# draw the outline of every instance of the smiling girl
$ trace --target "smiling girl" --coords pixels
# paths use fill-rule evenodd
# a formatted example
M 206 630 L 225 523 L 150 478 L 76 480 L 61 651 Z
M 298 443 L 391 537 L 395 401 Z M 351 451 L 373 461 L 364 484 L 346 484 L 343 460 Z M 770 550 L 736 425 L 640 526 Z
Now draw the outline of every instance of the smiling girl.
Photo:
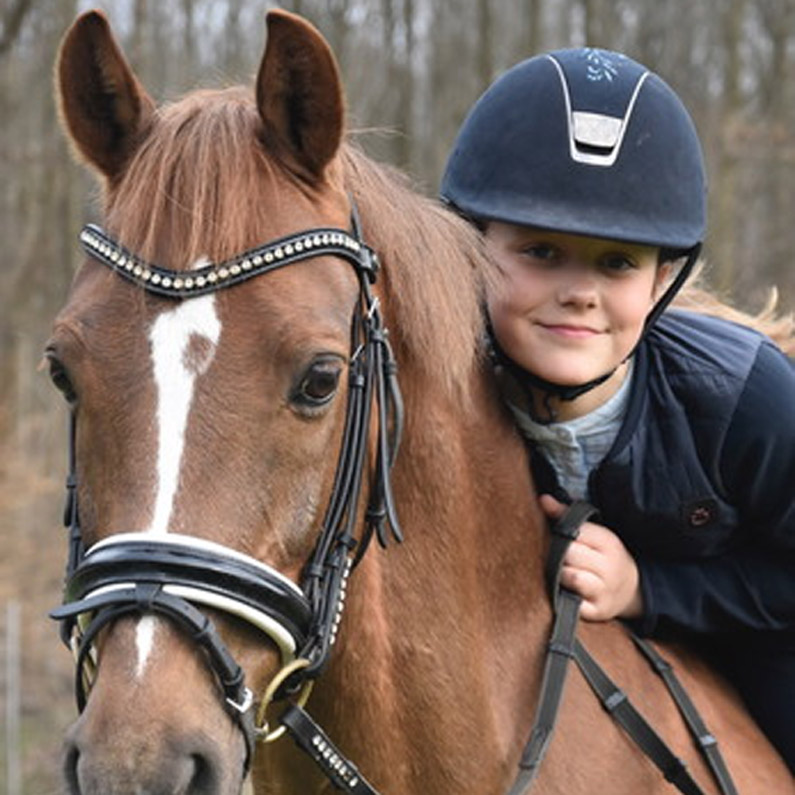
M 709 655 L 739 690 L 760 725 L 795 771 L 795 427 L 795 372 L 792 361 L 768 338 L 745 326 L 696 313 L 666 309 L 695 265 L 706 230 L 706 183 L 701 148 L 691 118 L 672 89 L 656 75 L 622 54 L 590 49 L 551 52 L 518 64 L 497 80 L 476 103 L 460 130 L 441 185 L 442 198 L 481 228 L 501 276 L 486 299 L 494 358 L 504 397 L 529 445 L 531 463 L 545 513 L 555 520 L 572 499 L 587 499 L 599 509 L 599 521 L 586 523 L 565 556 L 561 582 L 581 597 L 584 620 L 628 619 L 642 636 L 685 638 Z

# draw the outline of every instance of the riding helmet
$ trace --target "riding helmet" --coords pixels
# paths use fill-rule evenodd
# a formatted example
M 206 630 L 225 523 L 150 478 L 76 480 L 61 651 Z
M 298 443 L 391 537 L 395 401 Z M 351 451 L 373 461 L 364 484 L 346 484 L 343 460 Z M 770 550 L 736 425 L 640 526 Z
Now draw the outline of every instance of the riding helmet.
M 441 197 L 466 216 L 661 247 L 686 252 L 704 240 L 706 221 L 706 180 L 702 153 L 694 124 L 675 92 L 658 76 L 623 54 L 592 48 L 558 50 L 522 61 L 498 78 L 473 107 L 459 131 L 441 183 Z

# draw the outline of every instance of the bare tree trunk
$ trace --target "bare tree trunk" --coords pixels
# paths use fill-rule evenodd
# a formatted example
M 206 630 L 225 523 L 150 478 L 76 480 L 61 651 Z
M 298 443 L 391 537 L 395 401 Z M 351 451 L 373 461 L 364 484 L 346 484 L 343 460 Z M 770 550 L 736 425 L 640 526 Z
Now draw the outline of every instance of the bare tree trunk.
M 558 0 L 558 4 L 560 8 L 556 15 L 558 31 L 557 33 L 558 37 L 564 44 L 564 46 L 576 46 L 578 42 L 576 25 L 578 13 L 582 13 L 583 9 L 582 4 L 583 0 Z
M 1 25 L 0 36 L 0 58 L 12 47 L 21 30 L 26 17 L 28 13 L 34 5 L 33 0 L 14 0 L 8 7 L 4 9 L 2 17 L 0 20 Z
M 602 46 L 602 20 L 601 16 L 602 4 L 600 0 L 582 0 L 581 4 L 584 21 L 585 44 L 589 46 Z
M 400 120 L 402 105 L 401 98 L 394 96 L 400 90 L 399 69 L 397 49 L 397 28 L 395 6 L 395 0 L 381 0 L 380 6 L 382 27 L 381 50 L 384 56 L 384 100 L 382 104 L 384 115 L 382 123 L 395 131 L 395 137 L 386 144 L 389 150 L 388 159 L 400 164 L 402 154 L 407 145 L 402 139 L 405 134 L 405 130 L 402 126 Z
M 718 287 L 724 295 L 730 296 L 736 281 L 737 240 L 736 236 L 739 181 L 736 141 L 742 111 L 741 66 L 741 30 L 746 8 L 746 0 L 725 0 L 722 23 L 723 43 L 725 62 L 722 119 L 723 134 L 719 140 L 718 171 L 713 195 L 715 211 L 712 233 Z
M 347 50 L 349 27 L 348 18 L 349 0 L 327 0 L 330 23 L 327 36 L 344 73 L 347 68 Z
M 404 55 L 401 74 L 400 103 L 403 135 L 398 138 L 397 157 L 397 163 L 400 167 L 411 170 L 413 163 L 413 149 L 415 142 L 415 130 L 414 119 L 415 95 L 414 51 L 415 47 L 414 24 L 414 0 L 403 0 Z
M 769 206 L 758 222 L 764 230 L 762 236 L 765 241 L 765 268 L 768 279 L 775 283 L 795 283 L 789 266 L 793 244 L 792 219 L 785 209 L 793 206 L 793 178 L 795 174 L 795 138 L 789 94 L 795 80 L 795 60 L 790 53 L 795 35 L 795 8 L 789 0 L 761 0 L 757 8 L 770 45 L 770 65 L 761 89 L 764 97 L 762 112 L 765 127 L 766 149 L 770 157 L 769 167 L 760 169 L 763 180 L 762 195 L 767 198 Z
M 148 81 L 150 40 L 149 29 L 150 16 L 149 0 L 134 0 L 133 13 L 133 24 L 129 59 L 132 67 L 146 85 Z
M 589 46 L 612 49 L 620 31 L 619 12 L 613 0 L 582 0 L 582 10 L 584 21 L 585 44 Z
M 492 6 L 490 0 L 478 0 L 477 10 L 478 14 L 477 28 L 478 34 L 477 63 L 478 78 L 482 91 L 492 82 L 494 65 L 493 48 L 493 29 Z
M 394 6 L 394 0 L 381 0 L 382 30 L 382 50 L 388 57 L 393 51 L 395 47 L 396 37 L 396 18 Z
M 539 53 L 543 46 L 544 34 L 542 22 L 543 18 L 543 0 L 525 0 L 524 4 L 525 8 L 525 28 L 526 32 L 524 37 L 527 43 L 528 51 L 529 56 Z
M 243 50 L 243 32 L 241 28 L 241 16 L 243 0 L 228 0 L 224 26 L 224 69 L 227 74 L 237 76 L 243 70 L 243 59 L 241 54 Z
M 186 86 L 195 79 L 196 65 L 196 37 L 195 14 L 195 0 L 181 0 L 183 18 L 182 33 L 182 73 L 180 83 Z

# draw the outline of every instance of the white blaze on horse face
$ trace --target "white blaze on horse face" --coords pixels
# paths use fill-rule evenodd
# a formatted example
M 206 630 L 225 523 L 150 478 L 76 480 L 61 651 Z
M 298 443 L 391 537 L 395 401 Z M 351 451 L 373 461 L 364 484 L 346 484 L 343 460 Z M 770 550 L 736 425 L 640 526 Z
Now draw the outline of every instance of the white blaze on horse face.
M 152 326 L 149 334 L 154 377 L 157 394 L 157 418 L 158 438 L 156 495 L 149 532 L 163 534 L 169 531 L 173 509 L 179 485 L 188 420 L 194 396 L 196 378 L 209 369 L 221 334 L 221 324 L 216 311 L 215 296 L 210 294 L 183 301 L 174 310 L 160 314 Z M 145 616 L 139 622 L 136 629 L 137 662 L 136 675 L 140 678 L 143 674 L 154 645 L 156 622 L 153 616 Z M 199 261 L 195 268 L 207 263 Z
M 183 301 L 175 310 L 161 314 L 154 323 L 150 332 L 151 352 L 157 395 L 158 445 L 157 470 L 157 491 L 149 533 L 168 533 L 174 503 L 179 483 L 188 418 L 193 400 L 196 378 L 210 367 L 221 332 L 221 324 L 216 312 L 214 294 Z
M 136 628 L 136 643 L 138 655 L 136 670 L 136 675 L 139 679 L 143 674 L 154 643 L 155 623 L 155 617 L 148 615 L 140 619 Z

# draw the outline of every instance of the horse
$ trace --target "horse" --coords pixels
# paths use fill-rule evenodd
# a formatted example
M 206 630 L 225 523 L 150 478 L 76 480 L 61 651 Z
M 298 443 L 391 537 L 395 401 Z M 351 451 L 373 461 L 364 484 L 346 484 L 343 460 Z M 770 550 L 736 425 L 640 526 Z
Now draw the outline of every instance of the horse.
M 482 289 L 494 275 L 476 232 L 433 200 L 418 195 L 402 175 L 372 161 L 348 140 L 340 76 L 330 47 L 313 25 L 276 9 L 267 14 L 267 40 L 254 89 L 201 90 L 158 107 L 133 73 L 102 12 L 86 12 L 66 31 L 55 77 L 62 123 L 78 158 L 97 173 L 102 189 L 103 229 L 84 232 L 88 251 L 45 349 L 52 376 L 75 415 L 69 510 L 96 572 L 116 571 L 113 587 L 96 587 L 81 611 L 109 616 L 95 630 L 76 620 L 91 637 L 80 663 L 81 713 L 64 737 L 63 774 L 68 795 L 234 795 L 247 788 L 259 795 L 303 795 L 331 791 L 323 771 L 288 738 L 279 738 L 269 701 L 299 701 L 340 753 L 335 772 L 351 780 L 343 755 L 372 786 L 387 795 L 502 795 L 510 786 L 534 719 L 552 613 L 542 571 L 549 543 L 520 438 L 500 401 L 484 344 Z M 363 485 L 348 507 L 356 538 L 345 535 L 345 577 L 334 581 L 346 605 L 312 689 L 290 685 L 297 670 L 293 647 L 304 623 L 302 584 L 336 483 L 338 452 L 347 439 L 346 411 L 359 382 L 350 375 L 362 357 L 357 328 L 379 316 L 378 347 L 394 352 L 406 412 L 397 459 L 379 459 L 381 444 L 372 433 L 363 444 Z M 537 793 L 667 795 L 673 788 L 612 721 L 575 670 L 568 677 L 557 728 L 535 786 Z M 701 661 L 681 648 L 664 647 L 721 747 L 740 793 L 790 793 L 793 779 L 727 685 Z M 674 704 L 619 622 L 580 625 L 578 635 L 687 764 L 707 793 L 717 790 Z M 147 544 L 180 575 L 189 566 L 187 598 L 135 585 L 131 609 L 100 608 L 148 559 L 136 550 Z M 273 594 L 286 605 L 273 616 L 239 596 L 216 593 L 197 606 L 189 595 L 207 590 L 212 566 L 224 577 Z M 375 482 L 382 485 L 374 509 L 395 506 L 405 542 L 367 549 L 364 522 Z M 319 246 L 314 256 L 246 278 L 244 272 L 298 243 Z M 393 411 L 365 413 L 361 428 L 383 424 L 383 436 L 396 436 L 399 422 Z M 256 746 L 251 746 L 238 718 L 257 709 Z M 314 229 L 342 229 L 328 246 Z M 357 251 L 363 239 L 379 260 Z M 191 289 L 197 294 L 176 301 L 173 293 Z

